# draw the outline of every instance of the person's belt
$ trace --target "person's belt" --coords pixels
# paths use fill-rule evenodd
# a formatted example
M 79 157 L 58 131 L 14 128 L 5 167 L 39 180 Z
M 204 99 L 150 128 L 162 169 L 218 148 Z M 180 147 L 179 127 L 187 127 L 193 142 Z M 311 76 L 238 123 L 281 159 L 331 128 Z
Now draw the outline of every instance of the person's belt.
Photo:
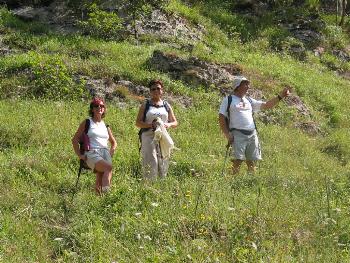
M 255 128 L 254 130 L 248 130 L 233 128 L 232 129 L 231 127 L 230 132 L 235 130 L 241 132 L 243 134 L 249 136 L 247 135 L 251 135 L 255 132 Z

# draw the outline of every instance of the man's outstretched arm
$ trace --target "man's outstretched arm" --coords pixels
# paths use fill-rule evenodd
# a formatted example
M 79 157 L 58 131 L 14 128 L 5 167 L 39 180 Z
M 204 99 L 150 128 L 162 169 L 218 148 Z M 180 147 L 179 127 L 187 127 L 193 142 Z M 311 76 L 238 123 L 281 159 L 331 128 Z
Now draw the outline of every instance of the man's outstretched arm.
M 280 100 L 281 100 L 290 94 L 290 88 L 288 87 L 286 87 L 275 97 L 271 99 L 265 103 L 261 105 L 261 110 L 270 109 L 276 106 Z

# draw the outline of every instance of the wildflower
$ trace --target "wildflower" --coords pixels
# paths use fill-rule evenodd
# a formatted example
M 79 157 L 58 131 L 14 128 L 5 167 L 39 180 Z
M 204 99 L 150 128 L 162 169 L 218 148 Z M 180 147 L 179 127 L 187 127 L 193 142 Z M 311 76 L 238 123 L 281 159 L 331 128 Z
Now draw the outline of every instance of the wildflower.
M 257 246 L 255 242 L 252 242 L 252 246 L 256 251 L 258 247 Z
M 139 217 L 140 216 L 143 214 L 141 212 L 137 212 L 136 214 L 135 212 L 135 216 Z
M 63 238 L 55 238 L 54 241 L 63 241 Z
M 150 206 L 157 207 L 159 206 L 159 204 L 154 202 L 150 204 L 152 205 Z
M 149 235 L 145 235 L 144 238 L 145 239 L 151 241 L 152 239 Z

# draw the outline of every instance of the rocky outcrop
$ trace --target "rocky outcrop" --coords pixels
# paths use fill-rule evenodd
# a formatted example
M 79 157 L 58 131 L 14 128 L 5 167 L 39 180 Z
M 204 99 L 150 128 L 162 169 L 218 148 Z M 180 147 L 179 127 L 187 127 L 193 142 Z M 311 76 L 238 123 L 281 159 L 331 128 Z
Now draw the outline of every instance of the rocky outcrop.
M 75 26 L 76 22 L 76 18 L 72 10 L 66 6 L 65 2 L 59 1 L 55 1 L 48 6 L 39 7 L 25 6 L 20 7 L 12 10 L 13 13 L 22 20 L 27 21 L 37 21 L 50 26 L 53 29 L 61 33 L 69 33 L 78 31 Z
M 142 85 L 136 84 L 130 81 L 124 80 L 114 80 L 110 78 L 102 79 L 93 79 L 87 76 L 77 76 L 75 80 L 80 82 L 84 82 L 85 86 L 89 93 L 91 97 L 101 97 L 108 101 L 116 102 L 120 106 L 125 106 L 127 101 L 134 101 L 139 102 L 150 96 L 149 90 L 150 89 Z M 165 91 L 164 98 L 171 103 L 175 103 L 186 108 L 192 106 L 192 99 L 188 97 L 176 95 L 166 92 Z
M 219 64 L 206 62 L 194 57 L 187 59 L 180 58 L 180 57 L 171 53 L 166 53 L 159 51 L 154 51 L 154 52 L 148 63 L 153 68 L 160 71 L 168 73 L 173 79 L 181 80 L 192 86 L 203 86 L 207 88 L 213 85 L 217 87 L 223 86 L 232 82 L 234 78 L 234 75 L 239 75 L 243 72 L 240 66 L 231 64 Z
M 153 10 L 149 16 L 143 18 L 137 22 L 137 33 L 140 35 L 152 35 L 161 38 L 167 39 L 171 38 L 176 39 L 181 39 L 182 42 L 189 42 L 193 43 L 202 39 L 205 31 L 203 26 L 199 25 L 194 25 L 188 22 L 186 19 L 175 14 L 168 14 L 163 11 L 159 10 Z M 130 23 L 127 24 L 127 28 L 132 35 L 133 29 Z

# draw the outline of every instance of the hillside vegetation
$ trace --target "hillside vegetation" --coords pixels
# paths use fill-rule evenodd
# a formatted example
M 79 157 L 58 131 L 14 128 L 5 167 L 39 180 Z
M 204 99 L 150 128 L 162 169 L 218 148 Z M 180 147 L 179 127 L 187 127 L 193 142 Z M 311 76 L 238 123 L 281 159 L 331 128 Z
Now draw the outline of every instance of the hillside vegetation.
M 14 14 L 12 5 L 24 3 L 15 0 L 0 8 L 0 162 L 2 189 L 0 193 L 0 262 L 350 262 L 350 131 L 350 110 L 347 93 L 349 87 L 348 24 L 338 26 L 332 9 L 316 1 L 256 1 L 257 5 L 235 5 L 228 1 L 191 1 L 169 0 L 133 9 L 138 19 L 147 19 L 153 10 L 158 9 L 169 16 L 184 19 L 189 28 L 201 29 L 197 39 L 178 36 L 155 35 L 133 31 L 135 24 L 115 12 L 107 12 L 102 5 L 82 5 L 89 2 L 69 1 L 68 6 L 74 14 L 84 12 L 84 18 L 76 17 L 75 30 L 62 32 L 54 25 L 38 20 L 25 21 Z M 173 104 L 179 127 L 170 131 L 178 150 L 174 151 L 168 178 L 146 183 L 141 177 L 137 130 L 134 123 L 142 97 L 125 87 L 116 86 L 115 97 L 108 99 L 106 120 L 119 142 L 114 161 L 112 192 L 98 198 L 93 192 L 94 176 L 90 171 L 82 174 L 78 189 L 74 188 L 79 164 L 71 145 L 71 139 L 78 126 L 86 118 L 91 95 L 86 87 L 89 80 L 125 80 L 144 86 L 154 77 L 164 80 L 168 98 L 186 98 L 191 102 L 189 106 L 175 100 Z M 293 98 L 300 100 L 300 105 L 284 100 L 274 109 L 256 117 L 264 160 L 259 163 L 256 175 L 247 174 L 245 166 L 237 176 L 230 175 L 230 161 L 225 162 L 226 142 L 218 127 L 218 109 L 224 87 L 212 85 L 193 85 L 166 72 L 157 70 L 148 63 L 156 50 L 184 60 L 192 57 L 220 65 L 235 65 L 251 80 L 254 90 L 261 90 L 263 99 L 269 99 L 285 86 L 293 87 Z M 296 37 L 294 29 L 306 24 L 318 37 L 306 42 Z M 130 32 L 125 32 L 126 24 L 130 25 Z

